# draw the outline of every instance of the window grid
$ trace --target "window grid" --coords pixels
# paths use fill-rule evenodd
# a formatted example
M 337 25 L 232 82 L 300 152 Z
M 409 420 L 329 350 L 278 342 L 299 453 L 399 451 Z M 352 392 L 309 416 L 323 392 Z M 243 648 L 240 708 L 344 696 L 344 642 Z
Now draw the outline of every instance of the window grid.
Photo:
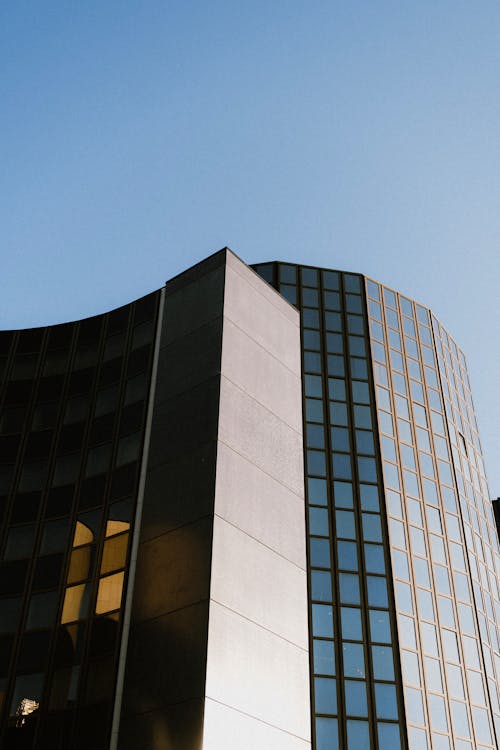
M 78 323 L 41 329 L 42 337 L 38 344 L 38 370 L 30 373 L 31 393 L 21 392 L 12 378 L 17 375 L 16 360 L 27 332 L 14 333 L 5 387 L 1 393 L 8 410 L 17 400 L 29 400 L 23 424 L 7 425 L 4 419 L 0 429 L 2 443 L 9 442 L 13 427 L 24 437 L 16 456 L 20 467 L 23 454 L 26 460 L 30 449 L 44 450 L 44 463 L 49 467 L 43 477 L 33 476 L 41 488 L 34 494 L 40 499 L 28 522 L 17 517 L 25 503 L 14 502 L 15 488 L 22 489 L 23 473 L 13 474 L 9 486 L 3 484 L 2 493 L 8 500 L 3 542 L 0 537 L 0 562 L 9 565 L 16 556 L 27 563 L 27 576 L 17 592 L 3 596 L 0 602 L 3 607 L 9 598 L 20 599 L 17 622 L 7 623 L 5 632 L 19 634 L 12 637 L 11 664 L 17 663 L 17 674 L 39 674 L 35 697 L 41 708 L 34 714 L 37 742 L 49 741 L 51 711 L 66 710 L 68 731 L 75 730 L 78 711 L 81 723 L 88 713 L 85 692 L 94 670 L 105 662 L 110 675 L 115 670 L 121 625 L 120 618 L 123 578 L 129 552 L 128 538 L 121 521 L 110 520 L 103 526 L 103 520 L 132 515 L 132 499 L 125 499 L 111 482 L 118 472 L 111 471 L 124 454 L 130 460 L 130 434 L 140 434 L 145 417 L 144 408 L 132 412 L 119 407 L 126 395 L 127 384 L 137 371 L 149 370 L 158 296 L 152 295 L 114 312 Z M 107 388 L 107 381 L 118 383 L 117 399 L 112 411 L 123 416 L 119 424 L 115 418 L 108 425 L 100 421 L 98 432 L 93 427 L 101 417 L 93 415 L 99 396 L 98 387 Z M 74 547 L 80 554 L 79 560 L 71 554 L 70 539 L 76 527 L 76 521 L 97 513 L 96 507 L 102 515 L 91 544 L 80 543 Z M 95 477 L 85 478 L 86 456 L 98 446 L 109 444 L 110 450 Z M 0 674 L 1 691 L 7 694 L 3 707 L 3 736 L 10 731 L 9 711 L 17 693 L 17 682 L 9 685 Z M 31 527 L 35 530 L 32 547 L 17 553 L 9 541 L 13 530 Z M 85 391 L 89 394 L 75 430 L 66 419 L 66 405 Z M 55 408 L 44 412 L 52 421 L 52 443 L 46 440 L 47 431 L 36 432 L 47 426 L 37 422 L 38 403 L 55 403 Z M 96 631 L 106 621 L 115 623 L 115 634 L 105 647 L 96 647 Z M 63 667 L 60 653 L 61 635 L 74 637 L 71 662 Z M 62 357 L 51 345 L 65 330 L 69 334 L 64 342 L 65 353 Z M 72 476 L 57 478 L 60 467 L 72 454 L 78 458 L 68 464 Z M 47 388 L 47 368 L 58 371 L 57 387 Z M 47 579 L 46 562 L 55 559 L 57 576 Z M 71 685 L 60 683 L 62 672 L 71 672 Z M 113 359 L 117 352 L 116 327 L 121 331 L 121 353 Z M 99 724 L 102 731 L 109 732 L 104 713 Z M 45 639 L 36 656 L 36 639 Z M 148 382 L 146 378 L 143 388 L 143 402 L 147 394 Z M 66 450 L 75 438 L 74 455 Z M 136 446 L 139 459 L 141 437 Z M 67 534 L 59 534 L 64 523 Z M 83 340 L 88 336 L 92 348 Z M 37 442 L 38 433 L 45 438 Z
M 437 351 L 438 366 L 443 386 L 446 420 L 451 442 L 451 460 L 454 467 L 459 496 L 461 517 L 465 534 L 467 555 L 472 579 L 472 600 L 475 604 L 480 655 L 488 676 L 487 693 L 493 711 L 496 734 L 500 735 L 500 714 L 498 694 L 500 668 L 499 637 L 500 608 L 498 584 L 499 562 L 498 539 L 489 496 L 486 477 L 465 358 L 454 342 L 434 317 L 432 321 Z M 479 730 L 483 732 L 484 720 L 480 722 L 480 714 L 473 717 L 478 721 Z
M 444 423 L 438 418 L 443 412 L 443 402 L 439 394 L 439 382 L 432 365 L 436 366 L 432 346 L 432 333 L 429 327 L 429 315 L 427 310 L 417 305 L 413 306 L 410 300 L 399 297 L 399 311 L 395 293 L 383 288 L 382 296 L 376 283 L 367 281 L 367 290 L 374 297 L 369 301 L 372 350 L 375 360 L 383 358 L 386 369 L 375 363 L 376 382 L 389 386 L 388 373 L 391 381 L 390 393 L 386 399 L 377 384 L 377 398 L 379 409 L 379 425 L 382 432 L 386 432 L 387 437 L 382 436 L 382 445 L 388 440 L 391 430 L 400 438 L 393 456 L 394 471 L 386 472 L 386 483 L 393 480 L 402 496 L 413 495 L 414 499 L 407 497 L 405 502 L 394 503 L 390 521 L 393 557 L 400 561 L 405 556 L 409 582 L 413 583 L 412 569 L 417 573 L 415 566 L 419 560 L 434 559 L 426 574 L 429 578 L 429 597 L 434 609 L 434 621 L 442 625 L 435 630 L 438 637 L 436 644 L 439 653 L 453 661 L 444 649 L 453 647 L 457 654 L 456 661 L 463 662 L 461 639 L 453 635 L 458 629 L 457 609 L 453 602 L 455 596 L 453 576 L 448 575 L 451 568 L 451 552 L 447 547 L 439 507 L 446 503 L 456 503 L 448 497 L 454 497 L 452 472 L 449 464 L 441 464 L 434 443 L 436 438 L 445 441 L 446 433 Z M 423 645 L 419 646 L 417 629 L 414 636 L 414 657 L 407 649 L 403 625 L 409 625 L 408 615 L 400 613 L 400 637 L 404 646 L 403 659 L 426 687 L 428 708 L 431 719 L 436 709 L 432 683 L 426 685 L 423 667 Z M 410 397 L 410 387 L 420 379 L 424 388 L 411 388 L 416 402 L 420 402 L 411 420 L 413 426 L 401 440 L 400 419 L 391 424 L 390 418 L 384 416 L 381 410 L 392 406 L 392 414 L 396 414 L 398 403 L 397 391 L 406 390 Z M 418 480 L 409 487 L 402 484 L 405 446 L 412 443 L 415 447 L 413 459 Z M 466 710 L 466 704 L 453 702 L 450 706 L 462 721 L 462 730 L 467 723 L 472 727 L 471 716 Z M 417 451 L 418 438 L 424 427 L 417 427 L 427 418 L 427 438 L 429 455 Z M 427 727 L 422 727 L 416 732 L 410 731 L 410 743 L 420 747 L 428 740 Z M 413 549 L 414 560 L 408 561 L 404 547 L 407 542 L 404 533 L 412 530 L 410 541 L 418 541 L 418 550 Z M 414 712 L 414 701 L 413 688 L 407 687 L 407 709 L 410 720 Z M 458 726 L 451 726 L 450 711 L 445 710 L 449 732 L 454 731 L 456 737 L 466 738 Z M 406 609 L 411 606 L 413 614 L 420 611 L 416 606 L 416 598 L 409 587 L 406 598 L 412 605 L 405 604 Z M 405 330 L 408 335 L 400 345 L 390 330 Z M 391 342 L 406 356 L 399 358 L 384 345 Z M 449 579 L 447 592 L 437 593 L 446 580 L 446 575 Z M 386 301 L 384 313 L 376 298 L 377 294 Z M 417 532 L 416 519 L 424 532 L 420 542 Z M 437 466 L 443 470 L 448 466 L 445 476 L 438 479 Z M 431 497 L 425 497 L 425 487 L 434 487 Z M 445 494 L 440 503 L 437 491 L 439 485 Z M 401 592 L 405 576 L 398 576 L 402 580 L 395 585 Z M 399 377 L 394 370 L 402 372 L 406 382 L 398 382 Z M 444 673 L 441 667 L 441 679 L 446 689 Z M 394 569 L 401 572 L 402 566 L 395 564 Z M 386 352 L 391 352 L 389 368 Z M 437 438 L 435 429 L 444 438 Z M 428 522 L 433 523 L 432 534 Z M 405 684 L 412 685 L 405 676 Z M 426 501 L 423 507 L 420 502 L 422 498 Z M 425 719 L 421 706 L 422 723 Z M 463 698 L 468 697 L 466 688 Z M 402 608 L 398 601 L 398 612 Z M 447 730 L 443 722 L 441 729 Z M 421 512 L 424 506 L 428 512 Z M 439 603 L 441 612 L 436 608 Z M 432 422 L 428 419 L 432 415 Z
M 381 476 L 375 429 L 375 414 L 363 283 L 361 277 L 287 266 L 277 264 L 278 288 L 296 305 L 300 299 L 303 346 L 305 437 L 307 482 L 310 589 L 312 704 L 317 706 L 312 732 L 316 748 L 351 747 L 363 746 L 377 748 L 388 741 L 406 746 L 405 736 L 401 732 L 402 703 L 399 659 L 392 646 L 394 640 L 393 599 L 389 566 L 384 508 L 376 506 L 371 488 L 379 490 Z M 316 694 L 325 687 L 317 682 L 334 676 L 321 673 L 315 678 L 315 665 L 329 647 L 335 662 L 337 713 L 324 711 L 323 697 Z M 319 613 L 328 611 L 331 599 L 336 640 L 317 632 Z M 380 661 L 392 652 L 394 663 L 391 673 L 384 674 Z M 342 640 L 343 628 L 350 628 Z M 363 493 L 363 506 L 359 493 L 359 486 Z

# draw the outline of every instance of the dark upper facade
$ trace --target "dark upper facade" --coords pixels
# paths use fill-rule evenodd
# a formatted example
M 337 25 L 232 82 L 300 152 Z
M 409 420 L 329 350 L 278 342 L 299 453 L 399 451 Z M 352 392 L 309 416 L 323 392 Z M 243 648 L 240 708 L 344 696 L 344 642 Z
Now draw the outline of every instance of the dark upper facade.
M 499 724 L 500 558 L 492 506 L 489 500 L 464 356 L 428 309 L 361 275 L 283 263 L 258 264 L 252 271 L 226 248 L 167 283 L 161 290 L 109 313 L 74 323 L 0 334 L 0 708 L 0 745 L 5 748 L 198 750 L 268 748 L 280 750 L 375 749 L 494 750 Z

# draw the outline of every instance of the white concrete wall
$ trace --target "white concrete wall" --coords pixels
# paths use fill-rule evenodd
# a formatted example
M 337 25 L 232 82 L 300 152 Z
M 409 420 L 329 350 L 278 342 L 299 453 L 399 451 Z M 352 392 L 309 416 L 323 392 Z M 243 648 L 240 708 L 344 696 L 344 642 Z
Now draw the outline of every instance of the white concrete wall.
M 228 253 L 225 287 L 218 444 L 208 642 L 203 750 L 307 750 L 310 746 L 310 717 L 303 461 L 299 314 L 233 254 Z

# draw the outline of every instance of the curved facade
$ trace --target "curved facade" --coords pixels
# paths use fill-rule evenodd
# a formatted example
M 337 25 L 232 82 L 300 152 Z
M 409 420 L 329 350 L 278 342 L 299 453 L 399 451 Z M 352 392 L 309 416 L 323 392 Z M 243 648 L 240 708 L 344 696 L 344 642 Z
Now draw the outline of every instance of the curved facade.
M 226 248 L 168 282 L 161 290 L 112 312 L 74 323 L 0 334 L 0 709 L 0 745 L 6 748 L 40 749 L 255 750 L 365 750 L 494 750 L 500 734 L 500 555 L 464 354 L 427 308 L 362 275 L 283 263 L 247 266 Z
M 263 265 L 257 269 L 302 312 L 304 409 L 309 515 L 310 618 L 312 647 L 329 651 L 328 663 L 311 662 L 312 698 L 316 716 L 315 739 L 317 748 L 382 746 L 387 739 L 395 747 L 471 750 L 497 747 L 499 733 L 500 621 L 500 563 L 498 537 L 489 494 L 465 356 L 429 309 L 376 282 L 360 276 L 280 263 Z M 334 622 L 316 631 L 321 611 Z M 329 685 L 331 701 L 324 701 L 325 683 Z M 355 650 L 358 659 L 353 670 L 351 656 Z
M 123 615 L 122 604 L 135 512 L 159 298 L 158 292 L 111 312 L 74 323 L 1 333 L 2 373 L 0 436 L 2 534 L 1 538 L 0 603 L 1 663 L 0 690 L 3 700 L 2 747 L 102 747 L 111 723 Z

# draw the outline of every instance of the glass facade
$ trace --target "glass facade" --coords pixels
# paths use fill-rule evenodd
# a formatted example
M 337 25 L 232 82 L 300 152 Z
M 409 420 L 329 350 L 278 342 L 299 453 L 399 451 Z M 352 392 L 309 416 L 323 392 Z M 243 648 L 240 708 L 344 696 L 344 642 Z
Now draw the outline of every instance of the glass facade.
M 497 530 L 487 482 L 465 358 L 455 342 L 428 309 L 374 281 L 351 274 L 273 263 L 255 269 L 301 311 L 303 342 L 304 419 L 308 515 L 313 703 L 314 708 L 313 747 L 318 748 L 380 747 L 384 739 L 413 750 L 487 750 L 498 746 L 499 720 L 500 561 Z
M 4 748 L 99 748 L 108 746 L 121 626 L 122 598 L 135 508 L 138 474 L 142 448 L 158 297 L 156 293 L 114 312 L 72 324 L 1 334 L 0 491 L 0 745 Z
M 493 723 L 498 721 L 497 667 L 498 663 L 498 539 L 488 492 L 464 355 L 427 309 L 385 287 L 367 279 L 369 315 L 390 534 L 395 579 L 398 625 L 410 748 L 497 748 Z
M 364 280 L 363 276 L 279 263 L 259 266 L 255 269 L 301 311 L 303 353 L 303 400 L 309 575 L 311 672 L 313 724 L 313 745 L 317 750 L 381 748 L 389 741 L 394 749 L 407 747 L 400 661 L 397 645 L 393 582 L 384 496 Z

